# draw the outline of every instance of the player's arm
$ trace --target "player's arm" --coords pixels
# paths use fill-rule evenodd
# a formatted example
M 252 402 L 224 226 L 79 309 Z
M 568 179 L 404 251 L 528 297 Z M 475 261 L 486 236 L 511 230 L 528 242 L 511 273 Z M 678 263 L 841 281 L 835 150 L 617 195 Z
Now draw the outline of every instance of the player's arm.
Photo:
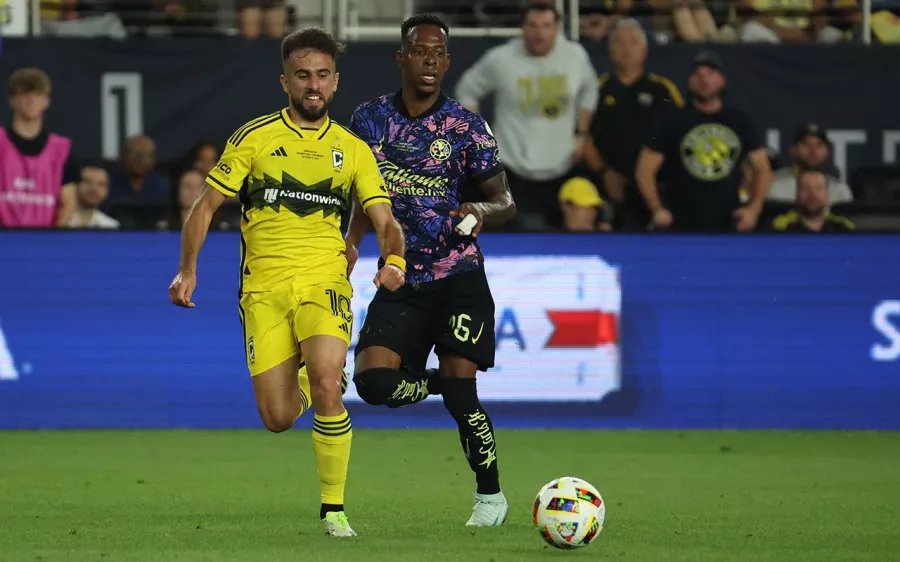
M 481 203 L 464 203 L 455 211 L 450 212 L 451 216 L 464 218 L 456 227 L 456 232 L 463 235 L 477 236 L 484 224 L 502 224 L 512 219 L 517 211 L 511 194 L 505 171 L 498 155 L 498 146 L 491 130 L 482 117 L 476 116 L 470 123 L 469 143 L 465 148 L 466 167 L 469 180 L 475 183 L 484 194 L 486 201 Z M 475 220 L 467 219 L 469 215 Z
M 170 300 L 175 305 L 188 308 L 194 308 L 191 298 L 196 285 L 196 273 L 199 254 L 206 237 L 213 215 L 226 199 L 237 194 L 245 179 L 249 174 L 252 157 L 255 151 L 252 139 L 235 135 L 228 142 L 220 160 L 207 177 L 206 184 L 190 210 L 182 229 L 181 248 L 178 272 L 169 287 Z
M 404 284 L 406 268 L 405 255 L 405 239 L 402 229 L 391 213 L 391 201 L 374 157 L 368 146 L 361 144 L 356 151 L 354 183 L 357 195 L 351 215 L 351 221 L 347 238 L 348 253 L 353 252 L 355 258 L 358 244 L 366 228 L 365 219 L 366 215 L 371 220 L 377 235 L 384 265 L 373 280 L 377 288 L 383 286 L 389 290 L 396 290 Z M 348 254 L 348 274 L 352 268 Z
M 506 223 L 516 216 L 516 207 L 511 194 L 505 171 L 501 171 L 478 184 L 479 188 L 485 195 L 487 201 L 479 203 L 465 203 L 456 211 L 451 211 L 451 216 L 465 217 L 471 214 L 477 220 L 471 232 L 471 236 L 477 236 L 484 223 L 497 225 Z M 457 231 L 461 234 L 468 234 L 461 230 L 458 224 Z
M 358 258 L 358 248 L 365 235 L 370 223 L 358 197 L 353 197 L 350 218 L 347 232 L 345 238 L 345 243 L 347 247 L 348 271 L 348 277 L 353 269 Z M 372 120 L 367 118 L 367 112 L 365 106 L 360 106 L 352 114 L 349 125 L 349 130 L 365 142 L 371 145 L 377 142 L 378 134 L 376 125 Z

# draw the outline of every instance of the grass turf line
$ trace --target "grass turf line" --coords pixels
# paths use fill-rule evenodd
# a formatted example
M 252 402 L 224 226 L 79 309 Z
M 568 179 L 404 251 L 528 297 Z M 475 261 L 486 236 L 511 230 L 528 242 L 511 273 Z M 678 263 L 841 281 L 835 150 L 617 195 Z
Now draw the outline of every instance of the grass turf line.
M 347 496 L 348 516 L 360 536 L 354 539 L 325 538 L 318 517 L 318 488 L 309 430 L 298 429 L 279 435 L 244 431 L 0 432 L 0 561 L 281 561 L 485 561 L 550 560 L 559 557 L 646 561 L 751 560 L 755 561 L 890 560 L 900 551 L 900 501 L 900 434 L 871 432 L 675 432 L 519 431 L 498 429 L 498 449 L 502 484 L 512 506 L 508 523 L 497 530 L 464 528 L 472 506 L 473 479 L 453 431 L 380 431 L 355 429 Z M 580 476 L 598 487 L 608 505 L 607 524 L 595 543 L 579 551 L 564 552 L 546 547 L 529 521 L 534 495 L 545 482 L 562 475 Z

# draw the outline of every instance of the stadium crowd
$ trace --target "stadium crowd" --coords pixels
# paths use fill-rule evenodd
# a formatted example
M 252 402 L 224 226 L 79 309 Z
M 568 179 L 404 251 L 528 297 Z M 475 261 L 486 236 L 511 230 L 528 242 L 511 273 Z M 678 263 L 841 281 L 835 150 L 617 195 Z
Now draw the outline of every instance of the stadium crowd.
M 602 25 L 587 24 L 595 14 L 582 17 L 582 27 L 594 27 L 587 37 L 605 40 L 614 71 L 597 76 L 583 45 L 567 39 L 560 31 L 560 16 L 551 3 L 532 2 L 522 13 L 522 36 L 486 52 L 461 78 L 452 95 L 474 112 L 488 95 L 494 97 L 493 126 L 519 212 L 513 229 L 533 231 L 559 230 L 608 232 L 685 231 L 724 232 L 738 231 L 839 232 L 854 230 L 853 213 L 886 215 L 877 228 L 900 230 L 900 218 L 888 203 L 894 195 L 844 183 L 833 160 L 831 141 L 815 122 L 798 125 L 789 154 L 775 154 L 766 149 L 751 118 L 722 99 L 729 72 L 717 54 L 706 50 L 695 59 L 688 81 L 689 92 L 682 93 L 672 81 L 681 78 L 647 73 L 648 42 L 659 39 L 660 23 L 652 16 L 624 17 L 607 10 Z M 51 78 L 39 68 L 22 68 L 8 78 L 8 92 L 14 118 L 0 130 L 0 168 L 5 170 L 0 189 L 0 224 L 6 227 L 139 228 L 178 229 L 223 148 L 211 141 L 198 141 L 179 162 L 158 163 L 154 139 L 143 135 L 128 139 L 118 162 L 75 162 L 71 141 L 52 132 L 52 124 L 43 121 L 51 100 Z M 297 22 L 288 2 L 238 2 L 238 32 L 246 38 L 281 36 Z M 760 17 L 748 20 L 736 33 L 768 42 L 790 41 L 802 32 L 806 41 L 829 41 L 842 33 L 823 19 L 805 29 L 798 23 L 785 32 L 785 18 Z M 125 3 L 63 0 L 46 3 L 46 19 L 69 24 L 112 14 L 133 30 L 147 22 L 129 18 Z M 682 40 L 721 40 L 721 29 L 702 2 L 678 4 L 671 22 Z M 171 33 L 215 24 L 203 2 L 158 1 L 163 24 Z M 509 69 L 528 68 L 537 59 L 553 65 L 565 79 L 539 81 L 524 93 Z M 240 202 L 235 198 L 221 208 L 213 224 L 222 229 L 240 228 Z M 615 2 L 615 9 L 627 13 L 631 2 Z M 694 25 L 707 31 L 687 32 L 688 13 Z M 896 177 L 896 168 L 884 177 Z

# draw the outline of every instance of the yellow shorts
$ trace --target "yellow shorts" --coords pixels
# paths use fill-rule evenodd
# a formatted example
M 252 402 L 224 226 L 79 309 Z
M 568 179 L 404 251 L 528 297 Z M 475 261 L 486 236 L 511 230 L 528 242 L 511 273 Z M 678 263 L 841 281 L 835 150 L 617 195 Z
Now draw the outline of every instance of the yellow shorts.
M 353 317 L 351 307 L 352 287 L 348 279 L 309 285 L 299 281 L 287 282 L 270 291 L 245 292 L 240 299 L 239 310 L 243 327 L 246 359 L 251 376 L 259 374 L 300 353 L 299 342 L 314 336 L 332 336 L 342 339 L 349 346 Z

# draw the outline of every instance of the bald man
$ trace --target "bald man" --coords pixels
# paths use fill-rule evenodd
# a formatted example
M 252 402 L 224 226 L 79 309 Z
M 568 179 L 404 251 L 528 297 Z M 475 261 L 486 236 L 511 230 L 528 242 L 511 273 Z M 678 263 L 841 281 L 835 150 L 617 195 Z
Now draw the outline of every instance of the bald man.
M 154 170 L 157 162 L 156 157 L 156 149 L 154 141 L 146 136 L 135 136 L 128 140 L 122 152 L 120 166 L 110 174 L 110 194 L 107 203 L 125 199 L 158 202 L 169 201 L 169 188 L 167 178 Z

